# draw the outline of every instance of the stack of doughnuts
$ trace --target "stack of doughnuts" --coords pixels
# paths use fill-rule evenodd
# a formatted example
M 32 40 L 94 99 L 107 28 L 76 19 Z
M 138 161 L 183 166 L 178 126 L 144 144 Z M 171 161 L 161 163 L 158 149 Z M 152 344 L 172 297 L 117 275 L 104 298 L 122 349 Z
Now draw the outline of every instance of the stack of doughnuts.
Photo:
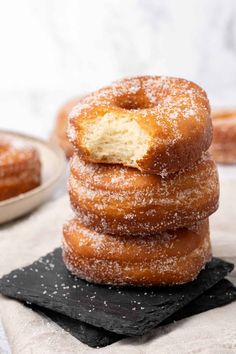
M 213 160 L 207 151 L 211 143 L 212 131 L 209 103 L 205 92 L 193 82 L 178 78 L 151 76 L 124 79 L 82 98 L 70 114 L 68 137 L 74 147 L 74 154 L 70 162 L 70 173 L 68 181 L 68 188 L 71 204 L 75 214 L 74 218 L 63 225 L 63 259 L 68 269 L 74 274 L 91 282 L 116 285 L 132 285 L 141 286 L 182 284 L 194 280 L 211 258 L 211 248 L 208 217 L 218 208 L 219 189 L 217 169 Z

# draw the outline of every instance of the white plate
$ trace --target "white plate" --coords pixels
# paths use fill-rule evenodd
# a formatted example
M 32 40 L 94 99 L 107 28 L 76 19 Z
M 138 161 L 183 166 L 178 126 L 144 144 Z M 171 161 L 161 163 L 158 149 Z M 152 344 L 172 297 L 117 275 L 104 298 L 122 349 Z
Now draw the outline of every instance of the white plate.
M 14 219 L 30 212 L 38 206 L 50 198 L 55 189 L 59 184 L 61 178 L 65 175 L 66 161 L 62 150 L 50 143 L 39 138 L 34 137 L 14 132 L 4 131 L 1 130 L 0 133 L 4 133 L 11 136 L 20 138 L 32 144 L 39 152 L 42 165 L 42 182 L 40 186 L 20 195 L 0 202 L 0 224 Z

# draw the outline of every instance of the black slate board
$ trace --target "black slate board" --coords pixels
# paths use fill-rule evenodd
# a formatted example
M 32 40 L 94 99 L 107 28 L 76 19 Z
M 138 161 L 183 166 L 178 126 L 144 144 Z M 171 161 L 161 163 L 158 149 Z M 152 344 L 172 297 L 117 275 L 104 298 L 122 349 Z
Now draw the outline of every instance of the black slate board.
M 71 318 L 51 310 L 47 309 L 32 304 L 29 305 L 32 309 L 49 318 L 55 322 L 65 330 L 82 342 L 92 347 L 104 347 L 126 337 L 109 331 L 102 328 L 99 328 Z M 236 300 L 236 288 L 228 279 L 223 279 L 203 294 L 183 308 L 178 311 L 161 324 L 160 325 L 166 324 L 212 309 L 228 304 Z
M 213 259 L 200 274 L 196 280 L 185 285 L 170 287 L 156 287 L 148 288 L 103 286 L 89 283 L 85 281 L 75 277 L 68 272 L 64 265 L 61 254 L 61 249 L 58 248 L 27 267 L 18 269 L 3 277 L 0 281 L 0 292 L 5 295 L 16 298 L 22 301 L 28 301 L 40 306 L 53 310 L 72 318 L 77 319 L 97 327 L 101 327 L 109 331 L 128 336 L 135 336 L 142 335 L 158 325 L 179 310 L 195 299 L 222 279 L 233 269 L 233 265 L 217 258 Z

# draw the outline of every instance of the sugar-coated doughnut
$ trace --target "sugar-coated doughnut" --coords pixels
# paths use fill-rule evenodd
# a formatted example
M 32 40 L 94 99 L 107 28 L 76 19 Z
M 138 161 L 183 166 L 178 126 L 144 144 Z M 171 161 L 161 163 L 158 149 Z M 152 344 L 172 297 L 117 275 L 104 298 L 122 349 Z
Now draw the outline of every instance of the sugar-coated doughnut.
M 36 149 L 32 146 L 19 138 L 12 137 L 6 134 L 0 134 L 0 201 L 13 197 L 30 190 L 40 185 L 41 179 L 41 165 L 39 155 Z
M 215 161 L 224 164 L 236 164 L 236 109 L 232 110 L 217 110 L 213 111 L 212 115 L 213 125 L 213 141 L 210 150 L 212 154 Z
M 86 161 L 100 163 L 114 163 L 137 168 L 144 172 L 158 174 L 165 174 L 178 171 L 199 159 L 204 151 L 209 148 L 212 138 L 212 128 L 209 103 L 206 93 L 195 83 L 180 78 L 153 76 L 144 76 L 124 79 L 116 82 L 109 86 L 88 95 L 81 100 L 71 113 L 68 134 L 70 140 L 80 154 Z
M 73 152 L 73 147 L 69 140 L 67 136 L 68 120 L 68 116 L 71 111 L 78 103 L 80 99 L 81 98 L 74 98 L 62 106 L 57 115 L 54 127 L 51 136 L 51 140 L 55 143 L 60 146 L 65 153 L 66 157 L 69 158 L 72 156 Z
M 79 219 L 74 219 L 64 224 L 63 237 L 63 255 L 64 261 L 67 267 L 71 272 L 79 277 L 91 282 L 107 284 L 147 286 L 154 285 L 169 285 L 180 284 L 192 281 L 196 278 L 200 271 L 211 258 L 211 246 L 209 236 L 209 230 L 208 219 L 199 222 L 195 225 L 173 231 L 166 231 L 160 234 L 149 236 L 129 237 L 123 238 L 106 234 L 100 234 L 82 225 Z
M 134 168 L 123 167 L 119 165 L 98 164 L 86 163 L 75 154 L 72 158 L 70 164 L 70 175 L 68 181 L 68 188 L 72 207 L 84 225 L 97 231 L 117 235 L 143 235 L 154 234 L 167 229 L 171 229 L 193 224 L 199 220 L 204 219 L 215 211 L 218 207 L 219 189 L 218 176 L 215 164 L 208 153 L 204 153 L 201 159 L 190 166 L 176 173 L 163 177 L 159 175 L 145 174 Z

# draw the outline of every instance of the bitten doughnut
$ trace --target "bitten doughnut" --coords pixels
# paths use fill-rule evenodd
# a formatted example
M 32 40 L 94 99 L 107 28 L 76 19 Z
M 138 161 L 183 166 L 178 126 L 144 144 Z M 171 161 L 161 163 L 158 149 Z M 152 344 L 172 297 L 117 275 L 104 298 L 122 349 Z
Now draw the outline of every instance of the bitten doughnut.
M 236 163 L 236 109 L 234 110 L 218 110 L 214 111 L 212 115 L 213 123 L 213 141 L 210 149 L 214 159 L 219 163 L 228 164 L 232 164 Z
M 106 234 L 100 234 L 83 226 L 79 220 L 74 219 L 64 224 L 63 251 L 63 255 L 64 261 L 68 269 L 74 274 L 90 282 L 119 285 L 136 285 L 140 286 L 159 285 L 169 285 L 186 283 L 195 279 L 200 271 L 211 258 L 211 246 L 209 236 L 209 230 L 208 219 L 202 221 L 192 226 L 172 231 L 166 231 L 161 234 L 157 234 L 152 236 L 140 236 L 135 238 L 131 237 L 123 238 Z
M 61 147 L 65 153 L 66 157 L 69 158 L 72 156 L 73 152 L 73 147 L 68 138 L 67 135 L 68 116 L 72 109 L 72 108 L 78 104 L 80 97 L 73 99 L 68 102 L 60 109 L 56 118 L 55 125 L 53 131 L 51 135 L 51 140 Z
M 80 101 L 70 114 L 70 124 L 68 132 L 69 138 L 81 156 L 88 162 L 120 164 L 138 169 L 144 172 L 158 174 L 165 174 L 175 172 L 198 160 L 209 147 L 212 139 L 212 129 L 209 104 L 206 93 L 195 83 L 180 78 L 151 76 L 145 76 L 125 79 L 116 82 L 110 86 L 88 95 Z
M 4 134 L 0 134 L 0 201 L 13 197 L 30 190 L 40 185 L 41 179 L 41 166 L 38 152 L 34 147 L 29 144 L 27 144 L 19 138 L 12 137 Z
M 97 231 L 117 235 L 145 235 L 158 233 L 166 229 L 171 229 L 193 224 L 199 220 L 204 219 L 215 211 L 218 206 L 219 191 L 218 176 L 215 164 L 208 153 L 204 153 L 202 158 L 187 168 L 176 173 L 164 177 L 143 173 L 136 169 L 114 165 L 86 163 L 76 155 L 72 157 L 70 165 L 70 174 L 68 182 L 68 190 L 72 207 L 84 225 Z

